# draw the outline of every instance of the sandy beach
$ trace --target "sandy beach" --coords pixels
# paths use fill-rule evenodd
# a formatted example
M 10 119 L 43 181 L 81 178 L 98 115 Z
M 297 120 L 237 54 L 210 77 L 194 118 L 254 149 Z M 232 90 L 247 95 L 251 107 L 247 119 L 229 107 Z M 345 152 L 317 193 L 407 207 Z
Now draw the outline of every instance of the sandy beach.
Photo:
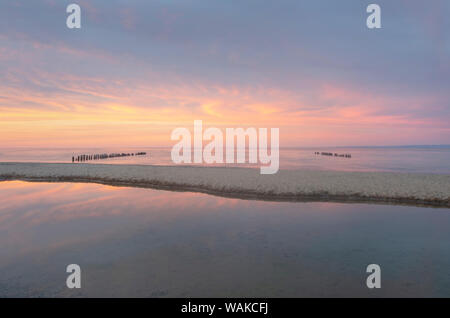
M 120 165 L 94 164 L 5 163 L 0 163 L 0 180 L 13 180 L 59 182 L 83 182 L 135 187 L 143 187 L 181 191 L 202 192 L 221 196 L 276 201 L 322 201 L 345 202 L 363 202 L 387 204 L 402 204 L 419 206 L 450 207 L 450 175 L 403 173 L 321 171 L 283 170 L 274 175 L 260 175 L 259 170 L 250 168 L 163 166 Z

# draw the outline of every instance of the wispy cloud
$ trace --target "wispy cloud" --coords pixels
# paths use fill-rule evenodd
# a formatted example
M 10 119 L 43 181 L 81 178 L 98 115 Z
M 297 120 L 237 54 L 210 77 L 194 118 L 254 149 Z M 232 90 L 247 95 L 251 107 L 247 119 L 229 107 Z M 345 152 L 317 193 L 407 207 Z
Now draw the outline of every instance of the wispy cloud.
M 364 27 L 365 7 L 358 2 L 319 1 L 310 3 L 285 0 L 263 6 L 254 0 L 193 2 L 179 1 L 79 1 L 83 11 L 83 28 L 74 32 L 65 27 L 65 1 L 1 2 L 0 10 L 0 145 L 74 145 L 122 143 L 168 145 L 171 128 L 190 125 L 194 119 L 203 119 L 205 124 L 223 127 L 238 126 L 280 127 L 283 145 L 319 145 L 445 143 L 449 141 L 450 99 L 450 46 L 449 23 L 450 5 L 445 0 L 429 6 L 419 1 L 380 1 L 383 11 L 383 29 L 373 32 Z

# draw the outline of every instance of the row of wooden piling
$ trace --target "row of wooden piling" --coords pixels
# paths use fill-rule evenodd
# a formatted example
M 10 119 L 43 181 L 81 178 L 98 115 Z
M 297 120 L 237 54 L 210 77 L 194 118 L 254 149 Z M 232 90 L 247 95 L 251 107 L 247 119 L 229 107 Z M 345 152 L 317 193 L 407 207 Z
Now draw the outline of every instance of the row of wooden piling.
M 123 157 L 134 156 L 141 156 L 146 155 L 146 152 L 139 152 L 135 153 L 115 153 L 105 154 L 107 153 L 99 154 L 84 154 L 76 156 L 72 156 L 72 162 L 84 162 L 94 160 L 101 160 L 111 158 Z
M 352 158 L 351 154 L 342 154 L 326 152 L 316 152 L 313 154 L 317 155 L 332 156 L 337 157 Z

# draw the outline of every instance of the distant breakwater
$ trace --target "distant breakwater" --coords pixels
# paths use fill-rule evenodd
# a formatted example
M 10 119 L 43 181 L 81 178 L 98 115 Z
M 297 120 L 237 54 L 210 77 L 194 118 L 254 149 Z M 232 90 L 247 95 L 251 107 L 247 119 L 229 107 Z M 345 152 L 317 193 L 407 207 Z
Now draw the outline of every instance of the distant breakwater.
M 327 152 L 316 152 L 313 154 L 317 155 L 330 156 L 339 157 L 348 158 L 352 158 L 352 155 L 350 154 L 342 154 Z
M 139 152 L 135 153 L 114 153 L 106 154 L 108 153 L 98 154 L 85 154 L 74 156 L 72 156 L 72 161 L 73 163 L 78 162 L 84 162 L 94 160 L 102 160 L 112 158 L 122 157 L 137 156 L 142 156 L 146 155 L 146 152 Z

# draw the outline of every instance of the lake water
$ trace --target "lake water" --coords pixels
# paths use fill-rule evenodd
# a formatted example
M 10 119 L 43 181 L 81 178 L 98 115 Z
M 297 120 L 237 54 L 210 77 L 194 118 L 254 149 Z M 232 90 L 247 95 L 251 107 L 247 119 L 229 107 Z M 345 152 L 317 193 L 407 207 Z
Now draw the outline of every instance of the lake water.
M 424 147 L 346 148 L 280 148 L 280 169 L 338 170 L 347 171 L 380 171 L 415 172 L 445 174 L 450 174 L 450 146 L 442 146 L 438 147 Z M 130 164 L 137 164 L 172 165 L 170 152 L 172 148 L 141 147 L 143 148 L 100 148 L 58 149 L 4 148 L 0 149 L 0 162 L 71 162 L 71 157 L 83 154 L 142 152 L 147 152 L 147 156 L 123 157 L 91 161 L 87 163 Z M 353 158 L 330 157 L 313 154 L 317 152 L 330 152 L 342 154 L 350 153 Z M 245 166 L 253 166 L 249 164 Z
M 403 296 L 450 297 L 450 210 L 399 206 L 356 204 L 265 202 L 223 198 L 202 194 L 86 184 L 62 183 L 29 183 L 18 181 L 0 182 L 0 296 L 47 296 L 76 297 L 80 296 L 195 297 L 242 297 L 353 296 L 360 297 Z M 68 289 L 65 285 L 67 264 L 81 265 L 82 289 Z M 381 289 L 369 290 L 366 286 L 366 266 L 373 263 L 381 265 Z

